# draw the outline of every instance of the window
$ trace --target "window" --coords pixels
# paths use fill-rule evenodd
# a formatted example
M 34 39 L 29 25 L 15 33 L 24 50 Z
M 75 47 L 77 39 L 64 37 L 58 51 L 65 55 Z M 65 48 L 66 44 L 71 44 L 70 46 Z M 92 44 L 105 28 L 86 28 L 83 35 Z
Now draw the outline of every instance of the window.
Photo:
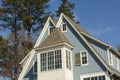
M 51 34 L 53 32 L 54 28 L 53 26 L 50 26 L 48 31 L 50 31 L 47 33 Z
M 66 67 L 69 69 L 71 69 L 71 56 L 69 55 L 71 55 L 70 52 L 71 51 L 66 50 Z
M 67 24 L 65 23 L 63 23 L 61 27 L 62 28 L 62 32 L 68 31 L 67 30 Z
M 112 67 L 113 63 L 113 55 L 111 51 L 109 51 L 109 63 Z
M 80 55 L 81 53 L 81 63 L 82 65 L 86 65 L 88 63 L 87 56 L 87 52 L 85 51 L 81 51 Z
M 62 68 L 62 63 L 61 54 L 61 50 L 56 50 L 55 53 L 55 69 Z
M 102 76 L 97 76 L 91 77 L 83 78 L 83 80 L 106 80 L 105 75 L 100 75 Z
M 87 65 L 88 64 L 88 60 L 87 51 L 80 51 L 80 53 L 76 53 L 75 56 L 75 66 L 80 66 Z
M 119 68 L 119 59 L 117 55 L 116 57 L 116 66 L 118 70 Z
M 53 51 L 49 52 L 48 53 L 48 70 L 50 70 L 54 69 L 54 55 Z
M 33 64 L 33 73 L 36 74 L 37 72 L 37 61 L 34 61 Z
M 40 59 L 41 57 L 41 71 L 46 71 L 47 69 L 46 63 L 47 61 L 46 57 L 46 53 L 42 53 Z
M 62 59 L 61 50 L 57 50 L 48 52 L 44 53 L 42 53 L 40 54 L 41 62 L 40 60 L 41 64 L 41 71 L 45 71 L 50 70 L 62 68 Z

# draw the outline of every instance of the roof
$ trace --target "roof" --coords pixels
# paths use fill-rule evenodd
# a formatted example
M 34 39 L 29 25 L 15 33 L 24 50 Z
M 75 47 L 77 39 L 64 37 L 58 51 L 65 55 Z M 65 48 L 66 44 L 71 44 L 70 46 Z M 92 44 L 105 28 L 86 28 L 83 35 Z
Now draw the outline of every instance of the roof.
M 72 26 L 76 31 L 76 33 L 77 31 L 79 35 L 88 46 L 91 50 L 96 56 L 100 61 L 101 62 L 102 62 L 105 67 L 112 73 L 119 77 L 120 77 L 120 72 L 117 71 L 110 66 L 109 66 L 107 62 L 103 60 L 101 56 L 99 54 L 94 48 L 88 41 L 84 36 L 86 36 L 93 40 L 94 40 L 108 47 L 109 46 L 110 47 L 112 47 L 107 44 L 101 41 L 96 39 L 88 33 L 77 24 L 71 19 L 65 15 L 63 13 L 64 18 L 65 16 L 66 18 L 72 25 Z M 119 54 L 114 51 L 117 55 Z M 109 48 L 112 49 L 114 48 Z
M 40 44 L 37 48 L 43 48 L 44 47 L 53 45 L 65 42 L 66 43 L 70 44 L 64 35 L 59 28 L 55 28 L 51 34 L 43 41 L 44 42 Z

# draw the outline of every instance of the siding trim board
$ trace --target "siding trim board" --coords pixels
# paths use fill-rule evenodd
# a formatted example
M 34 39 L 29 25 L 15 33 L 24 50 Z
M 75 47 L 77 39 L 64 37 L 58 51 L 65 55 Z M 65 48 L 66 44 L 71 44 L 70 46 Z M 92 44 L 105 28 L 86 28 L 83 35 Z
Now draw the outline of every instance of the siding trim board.
M 115 74 L 119 76 L 120 78 L 120 74 L 117 70 L 116 72 L 112 67 L 109 67 L 109 66 L 102 58 L 96 51 L 92 45 L 86 40 L 84 36 L 80 33 L 79 32 L 73 25 L 67 18 L 64 14 L 60 14 L 62 15 L 63 15 L 63 16 L 70 24 L 73 28 L 78 34 L 85 43 L 86 45 L 87 43 L 87 45 L 90 49 L 96 56 L 100 61 L 100 62 L 104 63 L 103 64 L 110 72 Z M 59 22 L 58 21 L 58 23 L 59 23 Z
M 94 72 L 96 73 L 92 73 L 80 75 L 80 80 L 84 80 L 84 78 L 88 78 L 101 76 L 105 76 L 105 80 L 110 80 L 109 76 L 104 72 Z M 98 78 L 98 80 L 99 80 L 99 79 Z
M 111 80 L 108 77 L 112 76 L 113 75 L 120 78 L 120 72 L 116 71 L 119 69 L 116 70 L 112 67 L 109 65 L 109 55 L 108 57 L 108 61 L 105 61 L 96 49 L 87 39 L 88 38 L 96 42 L 101 44 L 102 45 L 106 47 L 107 51 L 107 55 L 109 54 L 108 50 L 110 50 L 114 53 L 111 54 L 114 54 L 118 56 L 118 59 L 120 59 L 120 55 L 119 52 L 118 52 L 109 45 L 99 40 L 88 34 L 83 30 L 81 29 L 83 28 L 77 29 L 80 27 L 75 25 L 77 24 L 73 22 L 75 21 L 73 21 L 68 17 L 62 13 L 59 18 L 57 22 L 55 21 L 54 21 L 50 16 L 47 20 L 44 26 L 42 31 L 41 32 L 41 33 L 38 38 L 34 46 L 34 47 L 28 54 L 20 63 L 21 64 L 23 64 L 25 61 L 25 64 L 21 73 L 18 79 L 19 80 L 23 80 L 23 79 L 25 75 L 29 69 L 26 69 L 30 66 L 30 62 L 31 64 L 33 57 L 34 59 L 34 55 L 36 55 L 36 51 L 35 51 L 36 49 L 39 54 L 39 50 L 43 51 L 41 50 L 45 51 L 51 48 L 54 49 L 56 48 L 56 46 L 67 47 L 67 48 L 72 50 L 75 47 L 65 42 L 58 44 L 54 45 L 46 46 L 38 50 L 37 48 L 41 43 L 44 37 L 44 35 L 48 29 L 50 22 L 54 25 L 52 26 L 55 26 L 55 28 L 61 28 L 61 24 L 63 19 L 65 19 L 67 22 L 67 24 L 71 24 L 70 25 L 74 31 L 78 36 L 79 39 L 80 37 L 83 42 L 87 47 L 98 59 L 103 65 L 106 69 L 106 72 L 102 71 L 104 72 L 102 72 L 87 74 L 80 75 L 80 80 L 81 80 L 82 77 L 82 80 L 83 80 L 83 77 L 86 76 L 90 76 L 94 74 L 94 75 L 101 74 L 107 76 L 107 79 L 107 80 Z M 39 59 L 38 58 L 40 57 L 37 53 L 38 57 L 37 56 L 38 63 L 40 63 Z M 40 69 L 38 68 L 37 74 L 39 75 Z M 87 53 L 87 58 L 88 62 L 87 63 L 89 62 L 88 58 L 88 54 Z M 37 63 L 37 67 L 41 67 L 38 65 Z M 36 77 L 39 79 L 39 76 Z M 68 25 L 67 28 L 69 27 Z M 120 67 L 120 64 L 119 65 Z

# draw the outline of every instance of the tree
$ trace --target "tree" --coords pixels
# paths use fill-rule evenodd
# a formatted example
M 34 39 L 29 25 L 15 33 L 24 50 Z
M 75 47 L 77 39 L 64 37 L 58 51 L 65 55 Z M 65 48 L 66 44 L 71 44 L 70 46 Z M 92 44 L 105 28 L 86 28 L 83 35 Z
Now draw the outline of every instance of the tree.
M 74 20 L 73 12 L 72 11 L 74 8 L 74 4 L 73 4 L 69 2 L 67 1 L 69 0 L 61 0 L 62 3 L 60 5 L 57 11 L 56 10 L 56 15 L 57 17 L 60 16 L 61 13 L 63 13 L 69 17 Z
M 49 6 L 47 3 L 50 1 L 48 0 L 21 0 L 21 4 L 23 4 L 19 7 L 21 7 L 19 13 L 19 15 L 22 21 L 22 24 L 24 28 L 27 32 L 27 36 L 28 38 L 27 37 L 28 40 L 26 41 L 30 41 L 31 39 L 31 33 L 36 32 L 34 31 L 40 30 L 43 26 L 44 23 L 46 19 L 50 13 L 47 9 Z
M 1 0 L 0 15 L 0 28 L 2 28 L 6 29 L 10 31 L 10 34 L 8 38 L 5 39 L 7 39 L 6 43 L 2 44 L 3 46 L 0 46 L 0 57 L 1 55 L 0 62 L 1 60 L 0 69 L 0 75 L 7 77 L 8 77 L 13 80 L 17 80 L 19 73 L 21 69 L 19 63 L 21 60 L 31 49 L 33 47 L 31 39 L 31 33 L 32 33 L 37 30 L 43 25 L 43 21 L 45 20 L 46 16 L 48 13 L 45 12 L 48 7 L 47 3 L 48 3 L 49 0 Z M 22 34 L 21 30 L 24 31 L 24 34 Z M 22 41 L 22 36 L 25 35 Z M 1 43 L 3 43 L 4 40 L 2 40 Z M 5 53 L 4 51 L 5 49 Z M 39 25 L 41 26 L 38 26 Z M 3 63 L 5 64 L 2 64 Z

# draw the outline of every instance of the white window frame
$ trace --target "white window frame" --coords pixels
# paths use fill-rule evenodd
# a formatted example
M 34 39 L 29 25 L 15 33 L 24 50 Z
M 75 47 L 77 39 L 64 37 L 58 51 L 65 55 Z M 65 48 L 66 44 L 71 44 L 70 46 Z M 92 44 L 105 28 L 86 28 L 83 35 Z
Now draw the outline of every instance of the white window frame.
M 72 59 L 71 61 L 72 57 L 71 54 L 71 50 L 67 49 L 65 49 L 66 55 L 68 58 L 68 63 L 67 62 L 67 57 L 66 59 L 66 67 L 67 69 L 71 70 L 72 66 Z M 67 50 L 69 52 L 68 56 L 67 54 Z M 68 65 L 68 69 L 67 66 L 67 64 Z
M 35 64 L 35 62 L 38 62 L 36 60 L 33 61 L 33 74 L 37 74 L 37 72 L 34 71 L 36 69 L 34 69 L 34 64 Z M 38 68 L 38 67 L 37 67 Z M 38 70 L 38 69 L 37 70 Z
M 113 54 L 109 49 L 108 53 L 108 57 L 109 65 L 113 66 Z M 110 57 L 111 57 L 111 58 L 110 59 Z
M 116 66 L 119 71 L 119 59 L 117 55 L 116 56 Z
M 80 51 L 80 53 L 81 65 L 82 66 L 88 65 L 88 52 L 87 50 L 84 50 Z M 82 52 L 86 52 L 87 62 L 86 64 L 83 64 L 82 62 L 83 60 L 82 59 L 83 55 L 82 57 Z
M 39 63 L 40 67 L 40 70 L 38 71 L 43 72 L 56 70 L 64 68 L 63 67 L 63 62 L 62 64 L 62 68 L 58 68 L 56 69 L 55 66 L 55 52 L 54 55 L 54 69 L 49 70 L 48 67 L 48 59 L 47 59 L 48 57 L 47 53 L 52 51 L 61 50 L 61 61 L 62 59 L 62 48 L 55 48 L 57 49 L 53 49 L 46 51 L 40 52 L 39 56 L 40 65 Z M 46 70 L 45 71 L 41 71 L 41 58 L 40 60 L 41 56 L 40 56 L 42 53 L 46 53 L 46 61 L 47 61 L 46 64 Z
M 48 29 L 48 35 L 52 34 L 50 32 L 50 28 L 53 28 L 53 26 L 49 26 Z
M 80 80 L 83 80 L 84 78 L 95 77 L 101 76 L 105 76 L 106 80 L 110 80 L 109 75 L 108 77 L 107 73 L 103 72 L 94 72 L 96 73 L 92 73 L 80 75 Z
M 61 31 L 63 32 L 67 32 L 67 23 L 62 23 L 61 26 Z M 66 24 L 66 30 L 63 31 L 63 25 Z

